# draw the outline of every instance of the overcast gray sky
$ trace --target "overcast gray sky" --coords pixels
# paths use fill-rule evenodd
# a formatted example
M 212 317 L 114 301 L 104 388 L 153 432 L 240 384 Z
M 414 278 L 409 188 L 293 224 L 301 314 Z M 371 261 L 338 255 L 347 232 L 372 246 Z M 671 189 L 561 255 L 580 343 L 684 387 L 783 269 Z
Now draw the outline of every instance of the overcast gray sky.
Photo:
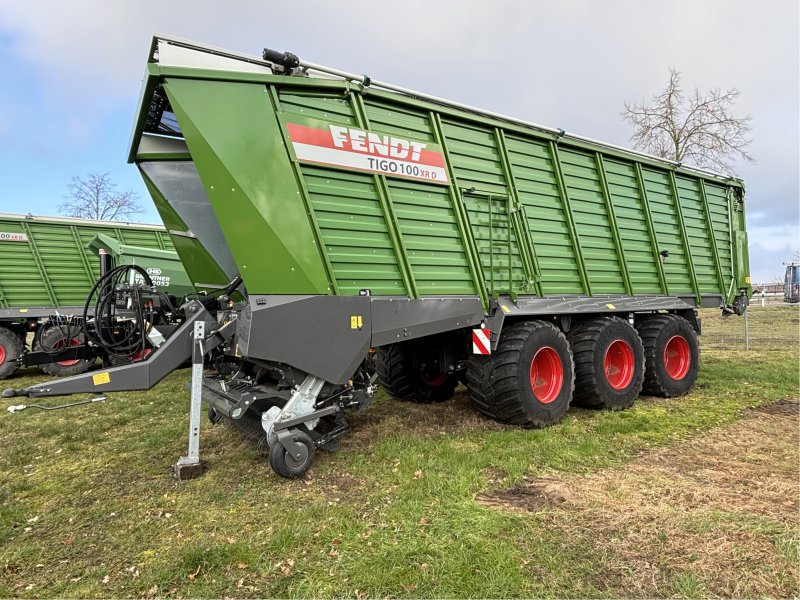
M 142 220 L 158 220 L 134 167 L 125 164 L 126 148 L 151 35 L 156 31 L 258 55 L 264 46 L 293 52 L 306 59 L 554 127 L 627 146 L 631 130 L 619 115 L 625 101 L 644 100 L 664 88 L 670 66 L 682 72 L 686 88 L 737 87 L 742 93 L 735 112 L 753 115 L 752 152 L 758 163 L 736 165 L 736 173 L 745 179 L 753 281 L 767 281 L 782 276 L 782 262 L 793 258 L 799 247 L 799 147 L 800 13 L 797 0 L 726 1 L 562 0 L 515 2 L 407 0 L 401 3 L 371 1 L 215 2 L 198 0 L 78 1 L 0 0 L 0 171 L 4 188 L 0 198 L 0 211 L 55 215 L 72 176 L 108 171 L 123 189 L 135 188 L 147 210 Z

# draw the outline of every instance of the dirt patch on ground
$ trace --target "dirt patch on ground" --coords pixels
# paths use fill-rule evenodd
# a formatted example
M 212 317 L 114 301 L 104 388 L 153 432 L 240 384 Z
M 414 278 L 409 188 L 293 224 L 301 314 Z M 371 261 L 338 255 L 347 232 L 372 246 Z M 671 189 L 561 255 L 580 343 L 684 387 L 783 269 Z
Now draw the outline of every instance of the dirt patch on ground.
M 711 431 L 678 445 L 646 453 L 622 468 L 610 469 L 587 476 L 556 480 L 534 479 L 513 488 L 477 497 L 482 504 L 513 512 L 528 511 L 548 527 L 562 532 L 567 543 L 591 546 L 598 562 L 592 581 L 599 589 L 612 590 L 625 586 L 627 596 L 716 595 L 735 597 L 765 595 L 785 598 L 798 592 L 798 516 L 800 509 L 798 474 L 800 452 L 798 400 L 783 400 L 751 411 L 735 425 Z
M 792 416 L 797 416 L 800 412 L 800 402 L 796 399 L 789 398 L 776 401 L 753 409 L 754 412 L 759 412 L 768 414 Z
M 572 495 L 570 488 L 565 482 L 559 480 L 541 478 L 532 481 L 528 481 L 521 485 L 488 494 L 479 494 L 475 500 L 484 505 L 511 511 L 531 511 L 547 506 L 552 506 L 566 502 Z

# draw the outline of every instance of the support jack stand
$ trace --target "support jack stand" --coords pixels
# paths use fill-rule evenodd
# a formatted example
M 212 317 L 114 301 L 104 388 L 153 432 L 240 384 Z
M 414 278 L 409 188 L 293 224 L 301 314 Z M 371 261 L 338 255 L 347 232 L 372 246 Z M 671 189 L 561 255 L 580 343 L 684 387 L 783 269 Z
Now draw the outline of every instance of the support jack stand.
M 204 358 L 203 343 L 205 335 L 205 322 L 199 320 L 194 323 L 193 338 L 192 374 L 190 398 L 190 418 L 188 452 L 188 456 L 181 456 L 173 468 L 173 473 L 178 480 L 186 480 L 198 477 L 203 473 L 203 466 L 199 456 L 200 419 L 201 407 L 201 396 Z

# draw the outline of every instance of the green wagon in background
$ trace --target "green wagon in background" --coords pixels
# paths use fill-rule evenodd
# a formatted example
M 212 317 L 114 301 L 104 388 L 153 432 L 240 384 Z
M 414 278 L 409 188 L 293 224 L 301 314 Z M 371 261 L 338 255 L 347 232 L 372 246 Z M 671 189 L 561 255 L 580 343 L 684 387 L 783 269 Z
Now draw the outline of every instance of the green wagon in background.
M 571 403 L 615 410 L 630 407 L 641 392 L 671 397 L 689 391 L 698 373 L 700 325 L 695 308 L 712 306 L 741 315 L 751 294 L 742 181 L 304 61 L 291 54 L 266 50 L 260 58 L 162 36 L 153 41 L 129 156 L 141 173 L 185 266 L 196 262 L 197 278 L 239 274 L 247 289 L 245 300 L 210 309 L 189 303 L 182 310 L 184 326 L 147 360 L 165 370 L 192 349 L 182 338 L 194 320 L 205 323 L 196 333 L 212 345 L 221 374 L 203 379 L 202 392 L 214 420 L 223 418 L 266 436 L 273 468 L 281 475 L 298 476 L 310 466 L 316 448 L 326 448 L 347 429 L 341 412 L 369 402 L 373 388 L 361 365 L 371 348 L 380 383 L 393 397 L 416 402 L 444 401 L 464 381 L 478 411 L 505 422 L 536 428 L 559 422 Z M 32 396 L 149 387 L 158 376 L 141 383 L 142 364 L 109 371 L 109 382 L 97 387 L 81 377 L 18 391 Z M 226 251 L 234 265 L 220 269 Z
M 0 214 L 0 378 L 8 377 L 18 369 L 28 350 L 36 350 L 39 345 L 35 340 L 32 349 L 27 340 L 28 332 L 46 336 L 45 345 L 59 345 L 57 328 L 41 330 L 41 325 L 65 319 L 79 321 L 89 292 L 100 274 L 100 250 L 112 257 L 115 264 L 138 264 L 148 271 L 160 288 L 180 299 L 195 291 L 173 247 L 170 237 L 163 226 L 134 223 L 110 222 L 81 219 Z M 39 364 L 42 371 L 54 375 L 74 374 L 86 371 L 94 359 L 69 359 Z M 76 325 L 69 343 L 75 347 L 85 339 Z

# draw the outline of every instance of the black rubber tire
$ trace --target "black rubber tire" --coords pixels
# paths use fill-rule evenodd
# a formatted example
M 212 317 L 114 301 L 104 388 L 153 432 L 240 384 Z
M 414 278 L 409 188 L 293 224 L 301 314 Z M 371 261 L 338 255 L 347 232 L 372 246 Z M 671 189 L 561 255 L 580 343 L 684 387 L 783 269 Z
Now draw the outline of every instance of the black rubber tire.
M 20 363 L 16 361 L 24 353 L 24 345 L 20 336 L 7 328 L 0 326 L 0 346 L 2 358 L 2 362 L 0 362 L 0 379 L 4 379 L 14 374 L 19 369 Z
M 458 375 L 440 375 L 440 383 L 432 384 L 430 379 L 426 380 L 424 374 L 412 366 L 413 348 L 402 344 L 393 344 L 378 348 L 375 354 L 375 366 L 380 384 L 389 395 L 399 400 L 424 404 L 444 402 L 452 397 L 458 384 Z
M 39 365 L 39 369 L 46 374 L 60 377 L 80 374 L 88 371 L 94 361 L 89 359 L 81 359 L 73 365 L 61 365 L 55 362 L 43 364 Z M 45 347 L 52 348 L 59 340 L 63 338 L 63 334 L 58 327 L 50 327 L 41 333 L 41 339 L 42 343 Z M 85 334 L 81 332 L 71 338 L 78 340 L 80 344 L 85 344 Z M 33 349 L 36 350 L 40 345 L 36 342 Z
M 302 451 L 304 455 L 300 461 L 295 461 L 289 454 L 282 444 L 275 440 L 269 450 L 269 462 L 271 467 L 275 473 L 283 477 L 290 478 L 299 478 L 307 472 L 313 462 L 316 448 L 315 444 L 311 437 L 305 432 L 298 429 L 292 429 L 290 432 L 292 441 L 305 447 Z
M 643 393 L 663 397 L 675 397 L 688 393 L 695 383 L 699 371 L 700 355 L 698 337 L 689 321 L 677 315 L 661 314 L 648 317 L 637 323 L 636 327 L 643 344 L 645 353 L 645 372 Z M 665 350 L 668 342 L 675 336 L 683 338 L 688 345 L 689 361 L 688 369 L 685 375 L 679 379 L 675 379 L 668 373 L 665 363 Z
M 467 374 L 467 386 L 471 399 L 479 412 L 498 421 L 525 427 L 544 427 L 552 425 L 562 420 L 569 406 L 574 389 L 574 366 L 569 344 L 563 333 L 554 325 L 541 321 L 525 321 L 512 324 L 503 329 L 497 348 L 491 356 L 473 355 L 469 360 Z M 549 403 L 541 402 L 534 393 L 531 383 L 531 364 L 537 351 L 546 346 L 554 350 L 558 357 L 562 371 L 562 382 L 557 394 Z
M 616 410 L 621 410 L 631 407 L 640 394 L 644 380 L 645 372 L 644 348 L 637 332 L 628 322 L 617 317 L 601 317 L 582 322 L 570 330 L 566 337 L 570 343 L 575 366 L 575 391 L 572 402 L 578 406 Z M 609 380 L 605 367 L 606 354 L 611 346 L 618 341 L 623 341 L 631 352 L 632 367 L 629 372 L 630 380 L 622 389 L 615 388 Z

